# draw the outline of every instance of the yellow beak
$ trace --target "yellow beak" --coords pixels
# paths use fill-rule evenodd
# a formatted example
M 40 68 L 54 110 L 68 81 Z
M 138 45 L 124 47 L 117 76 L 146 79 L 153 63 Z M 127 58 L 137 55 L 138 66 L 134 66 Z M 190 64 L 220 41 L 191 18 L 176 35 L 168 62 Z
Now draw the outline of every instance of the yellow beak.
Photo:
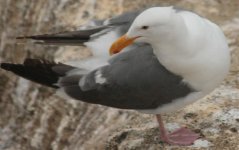
M 110 55 L 112 55 L 120 52 L 121 50 L 130 45 L 136 40 L 134 39 L 140 38 L 138 37 L 129 38 L 125 35 L 124 35 L 121 37 L 112 44 L 110 49 L 109 51 Z

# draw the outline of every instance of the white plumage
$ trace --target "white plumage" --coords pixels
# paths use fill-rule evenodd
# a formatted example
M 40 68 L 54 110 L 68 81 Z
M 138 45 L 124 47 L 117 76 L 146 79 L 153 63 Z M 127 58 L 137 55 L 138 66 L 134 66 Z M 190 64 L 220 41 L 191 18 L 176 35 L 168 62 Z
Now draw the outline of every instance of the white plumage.
M 217 87 L 222 81 L 228 73 L 230 65 L 230 54 L 226 39 L 220 28 L 215 24 L 210 21 L 191 12 L 185 11 L 177 11 L 171 7 L 157 7 L 146 10 L 137 17 L 126 35 L 130 38 L 140 36 L 140 38 L 136 39 L 136 42 L 146 42 L 152 45 L 155 54 L 162 65 L 172 72 L 183 77 L 183 82 L 198 91 L 190 94 L 184 98 L 175 99 L 172 103 L 161 106 L 157 109 L 149 110 L 143 110 L 143 112 L 156 114 L 174 111 L 183 107 L 187 104 L 189 104 L 205 96 Z M 148 26 L 148 30 L 142 30 L 141 26 Z

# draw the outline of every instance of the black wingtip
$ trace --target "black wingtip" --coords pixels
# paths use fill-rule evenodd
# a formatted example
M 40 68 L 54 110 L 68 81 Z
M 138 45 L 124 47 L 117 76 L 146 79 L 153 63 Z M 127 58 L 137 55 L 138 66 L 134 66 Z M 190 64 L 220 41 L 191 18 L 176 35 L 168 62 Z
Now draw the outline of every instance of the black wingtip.
M 2 63 L 0 63 L 0 68 L 4 69 L 4 70 L 12 72 L 17 75 L 29 80 L 45 85 L 49 87 L 55 88 L 59 88 L 58 86 L 54 85 L 57 82 L 60 75 L 59 75 L 51 70 L 51 66 L 57 65 L 55 63 L 51 63 L 46 61 L 42 61 L 37 59 L 26 59 L 23 64 Z
M 47 36 L 47 34 L 43 35 L 37 35 L 25 36 L 21 36 L 15 38 L 17 39 L 21 39 L 19 40 L 24 39 L 35 39 L 36 40 L 40 38 L 45 38 L 43 37 Z
M 0 68 L 5 69 L 3 70 L 8 70 L 8 72 L 11 68 L 12 64 L 6 63 L 0 63 Z
M 36 36 L 20 36 L 15 38 L 18 40 L 27 39 L 32 39 Z
M 40 59 L 35 59 L 27 58 L 23 63 L 23 64 L 4 63 L 0 63 L 0 68 L 5 69 L 3 70 L 9 71 L 15 74 L 24 78 L 49 87 L 56 88 L 60 88 L 56 84 L 58 81 L 60 77 L 65 76 L 66 72 L 67 72 L 71 70 L 75 68 L 61 63 L 57 63 L 53 61 L 49 61 Z
M 54 39 L 60 40 L 58 39 L 62 40 L 60 39 L 66 39 L 64 38 L 68 39 L 68 37 L 61 37 L 55 36 L 53 33 L 52 35 L 48 34 L 44 34 L 40 35 L 37 35 L 23 36 L 16 37 L 17 40 L 31 39 L 34 40 L 56 40 Z

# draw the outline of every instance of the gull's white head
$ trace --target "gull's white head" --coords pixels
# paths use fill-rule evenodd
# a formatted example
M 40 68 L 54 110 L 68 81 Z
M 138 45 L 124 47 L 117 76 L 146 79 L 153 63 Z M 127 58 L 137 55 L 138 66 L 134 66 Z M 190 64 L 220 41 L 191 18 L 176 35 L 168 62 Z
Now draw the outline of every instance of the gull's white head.
M 171 7 L 154 7 L 148 9 L 143 12 L 136 18 L 128 31 L 126 35 L 130 38 L 136 37 L 140 37 L 136 40 L 139 41 L 145 42 L 149 42 L 156 36 L 158 39 L 160 34 L 161 37 L 162 36 L 169 33 L 171 29 L 172 23 L 173 18 L 175 18 L 175 12 L 173 8 Z
M 178 26 L 180 26 L 179 20 L 180 21 L 181 21 L 177 14 L 176 13 L 174 8 L 172 7 L 154 7 L 148 9 L 144 11 L 138 16 L 135 19 L 127 33 L 114 43 L 111 48 L 110 51 L 111 54 L 117 53 L 127 46 L 134 42 L 141 42 L 148 43 L 152 45 L 155 43 L 161 42 L 165 42 L 165 40 L 172 40 L 173 37 L 176 32 L 174 32 Z

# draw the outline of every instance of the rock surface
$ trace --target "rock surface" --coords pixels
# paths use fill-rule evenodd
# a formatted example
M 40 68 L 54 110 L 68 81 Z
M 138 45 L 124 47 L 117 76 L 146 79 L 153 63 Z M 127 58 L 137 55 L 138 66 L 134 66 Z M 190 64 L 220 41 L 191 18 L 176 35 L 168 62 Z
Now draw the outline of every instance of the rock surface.
M 101 19 L 113 16 L 129 10 L 143 8 L 151 6 L 174 5 L 180 8 L 188 9 L 196 12 L 202 16 L 209 18 L 221 26 L 227 36 L 233 60 L 230 74 L 220 87 L 205 98 L 185 108 L 174 113 L 164 115 L 164 118 L 167 123 L 167 129 L 172 130 L 180 126 L 185 125 L 200 133 L 203 138 L 195 142 L 194 146 L 184 147 L 170 146 L 159 142 L 157 124 L 154 116 L 141 114 L 134 111 L 119 110 L 102 106 L 87 104 L 78 101 L 61 99 L 55 95 L 53 90 L 30 82 L 17 77 L 10 73 L 0 70 L 0 92 L 1 96 L 0 111 L 0 150 L 49 150 L 51 149 L 56 150 L 127 149 L 148 149 L 152 150 L 157 149 L 189 150 L 194 149 L 215 149 L 232 150 L 239 149 L 238 141 L 239 137 L 239 65 L 239 1 L 235 0 L 203 0 L 199 1 L 191 0 L 136 0 L 132 1 L 122 0 L 102 0 L 98 1 L 94 0 L 83 1 L 77 0 L 44 0 L 40 1 L 26 0 L 17 1 L 13 0 L 0 1 L 0 61 L 15 62 L 21 62 L 27 57 L 52 59 L 64 61 L 84 58 L 91 54 L 87 49 L 80 47 L 62 47 L 35 45 L 30 42 L 23 44 L 15 40 L 15 36 L 25 35 L 59 32 L 57 31 L 71 30 L 86 22 L 90 19 Z

